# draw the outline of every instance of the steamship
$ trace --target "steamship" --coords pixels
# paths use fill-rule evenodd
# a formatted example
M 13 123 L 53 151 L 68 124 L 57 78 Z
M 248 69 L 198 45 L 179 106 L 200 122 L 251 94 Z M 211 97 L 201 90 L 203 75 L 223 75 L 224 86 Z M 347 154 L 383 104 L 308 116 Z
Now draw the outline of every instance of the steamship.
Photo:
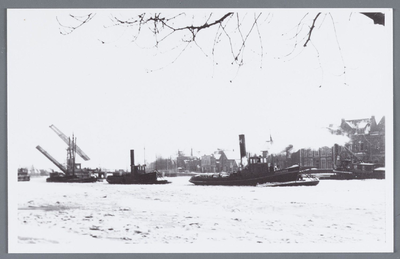
M 298 183 L 301 178 L 300 167 L 296 165 L 280 170 L 274 170 L 273 165 L 268 165 L 267 158 L 255 156 L 248 158 L 248 164 L 245 166 L 242 165 L 242 159 L 246 156 L 245 139 L 244 135 L 239 135 L 240 154 L 241 158 L 240 167 L 238 171 L 229 175 L 214 174 L 202 175 L 196 175 L 190 178 L 189 182 L 190 182 L 196 185 L 215 185 L 238 186 L 254 186 L 267 183 L 290 183 L 294 182 Z
M 131 172 L 117 172 L 112 175 L 107 177 L 106 180 L 109 184 L 166 184 L 171 182 L 165 180 L 159 180 L 156 171 L 152 172 L 146 172 L 145 165 L 134 165 L 134 150 L 130 150 L 131 168 Z

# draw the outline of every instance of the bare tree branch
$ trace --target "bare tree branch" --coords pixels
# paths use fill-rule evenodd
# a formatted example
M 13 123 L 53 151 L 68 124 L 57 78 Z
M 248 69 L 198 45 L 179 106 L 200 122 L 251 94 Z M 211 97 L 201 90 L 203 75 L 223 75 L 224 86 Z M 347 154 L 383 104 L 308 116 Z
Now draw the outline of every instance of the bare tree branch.
M 193 36 L 193 40 L 195 40 L 195 37 L 198 32 L 206 28 L 208 28 L 218 24 L 222 24 L 223 21 L 227 18 L 233 15 L 233 12 L 229 12 L 219 19 L 211 23 L 207 23 L 207 22 L 202 25 L 198 26 L 192 26 L 194 25 L 188 26 L 172 29 L 175 31 L 184 30 L 188 30 L 192 32 Z
M 310 13 L 306 13 L 299 22 L 296 27 L 296 33 L 292 36 L 294 37 L 289 38 L 289 40 L 291 39 L 295 39 L 295 42 L 291 51 L 283 57 L 288 57 L 292 55 L 295 51 L 297 48 L 299 42 L 298 37 L 300 34 L 302 30 L 304 25 L 303 21 L 309 14 Z M 304 38 L 300 40 L 302 41 L 305 40 L 305 36 Z M 283 33 L 282 35 L 284 35 Z
M 261 60 L 260 64 L 260 68 L 264 67 L 263 66 L 263 58 L 264 54 L 263 43 L 259 27 L 258 22 L 256 22 L 256 28 L 260 44 L 260 60 Z
M 185 12 L 181 12 L 169 16 L 164 13 L 141 13 L 128 18 L 114 15 L 110 17 L 112 25 L 104 28 L 121 26 L 132 33 L 132 41 L 139 46 L 139 35 L 146 39 L 150 32 L 150 39 L 155 39 L 150 44 L 146 42 L 147 46 L 158 49 L 158 53 L 162 53 L 161 42 L 164 46 L 168 46 L 165 42 L 169 39 L 178 37 L 178 41 L 173 44 L 173 48 L 166 51 L 174 51 L 173 55 L 177 55 L 171 62 L 172 65 L 192 43 L 208 58 L 211 54 L 213 66 L 218 64 L 215 59 L 216 55 L 216 48 L 219 43 L 223 43 L 229 46 L 226 50 L 232 59 L 229 63 L 238 65 L 238 71 L 245 62 L 245 52 L 253 51 L 253 53 L 260 56 L 261 60 L 260 69 L 263 65 L 264 51 L 264 44 L 262 36 L 263 28 L 260 26 L 274 15 L 272 14 L 262 19 L 262 13 L 254 13 L 253 17 L 246 15 L 242 16 L 238 13 L 230 12 L 215 14 L 211 12 L 203 17 L 199 22 L 195 23 L 195 16 L 187 17 Z M 327 14 L 324 14 L 321 22 L 321 12 L 313 14 L 312 18 L 308 12 L 303 17 L 299 17 L 300 21 L 289 32 L 294 35 L 288 39 L 293 41 L 293 47 L 290 46 L 289 53 L 283 56 L 284 62 L 289 61 L 299 56 L 307 46 L 311 43 L 316 52 L 320 68 L 324 74 L 320 59 L 323 55 L 317 48 L 313 41 L 317 32 L 325 22 Z M 92 13 L 82 16 L 68 15 L 72 20 L 72 25 L 68 26 L 60 22 L 58 16 L 56 19 L 60 26 L 60 33 L 64 35 L 70 34 L 93 19 L 96 14 Z M 211 28 L 215 28 L 215 35 L 213 40 L 210 40 L 210 49 L 201 43 L 199 33 Z M 343 75 L 346 76 L 346 67 L 341 47 L 333 18 L 329 12 L 333 25 L 333 29 L 343 66 Z M 385 21 L 385 14 L 381 13 L 360 13 L 372 19 L 374 23 L 384 25 Z M 249 44 L 252 35 L 259 38 L 255 40 L 256 45 Z M 260 54 L 251 48 L 252 46 L 259 46 Z M 301 48 L 301 42 L 305 43 Z M 98 41 L 105 43 L 102 39 Z M 283 36 L 289 33 L 284 33 Z
M 86 16 L 78 16 L 70 15 L 70 17 L 79 22 L 76 26 L 66 26 L 60 23 L 60 22 L 57 16 L 56 19 L 60 26 L 65 30 L 67 30 L 66 32 L 60 31 L 61 34 L 66 35 L 70 34 L 71 33 L 77 29 L 90 21 L 96 15 L 92 13 L 91 13 Z
M 261 15 L 261 12 L 254 20 L 254 21 L 249 31 L 246 36 L 242 42 L 241 47 L 239 49 L 237 54 L 235 58 L 235 61 L 237 61 L 239 57 L 239 55 L 242 56 L 241 60 L 240 61 L 239 65 L 243 65 L 243 55 L 244 50 L 246 43 L 247 40 L 254 28 L 257 22 L 257 21 Z
M 342 76 L 343 74 L 346 78 L 346 67 L 343 56 L 342 51 L 338 38 L 336 28 L 333 17 L 330 12 L 329 14 L 331 18 L 332 24 L 334 29 L 336 42 L 339 50 L 340 55 L 342 62 L 343 68 L 343 72 Z M 346 81 L 345 84 L 346 85 L 347 85 Z
M 308 42 L 311 40 L 311 36 L 314 28 L 315 28 L 315 23 L 321 13 L 319 12 L 314 19 L 311 27 L 310 28 L 308 35 L 308 39 L 306 41 L 303 46 L 306 47 Z

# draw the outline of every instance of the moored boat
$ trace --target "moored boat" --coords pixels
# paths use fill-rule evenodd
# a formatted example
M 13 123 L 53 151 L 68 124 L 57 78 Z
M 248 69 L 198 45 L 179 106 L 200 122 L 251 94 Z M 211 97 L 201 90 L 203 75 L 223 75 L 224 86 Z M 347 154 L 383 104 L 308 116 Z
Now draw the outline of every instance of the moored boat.
M 373 163 L 369 163 L 360 162 L 356 163 L 353 163 L 343 168 L 339 168 L 333 171 L 335 172 L 337 180 L 338 179 L 385 179 L 385 168 Z
M 359 157 L 348 148 L 344 146 L 345 150 L 340 156 L 335 157 L 335 163 L 333 171 L 334 175 L 332 175 L 330 179 L 350 180 L 355 179 L 385 179 L 385 169 L 383 164 L 376 163 L 371 161 L 365 161 Z M 335 144 L 335 149 L 338 149 L 338 145 Z
M 30 176 L 28 172 L 28 169 L 26 168 L 19 168 L 18 171 L 18 181 L 30 181 Z
M 358 162 L 356 163 L 349 163 L 345 166 L 339 167 L 335 169 L 322 169 L 312 168 L 302 169 L 301 172 L 318 177 L 321 180 L 352 180 L 359 179 L 357 180 L 372 179 L 385 179 L 385 168 L 373 163 L 368 163 Z

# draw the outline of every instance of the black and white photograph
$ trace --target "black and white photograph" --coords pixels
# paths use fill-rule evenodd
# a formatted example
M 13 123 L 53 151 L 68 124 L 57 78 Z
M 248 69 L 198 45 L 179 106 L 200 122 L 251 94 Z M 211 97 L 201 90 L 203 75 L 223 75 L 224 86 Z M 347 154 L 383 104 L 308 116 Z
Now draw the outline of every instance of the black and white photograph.
M 389 8 L 327 8 L 177 9 L 170 8 L 106 9 L 21 9 L 7 9 L 7 71 L 8 253 L 359 253 L 390 253 L 394 252 L 393 81 L 393 10 Z

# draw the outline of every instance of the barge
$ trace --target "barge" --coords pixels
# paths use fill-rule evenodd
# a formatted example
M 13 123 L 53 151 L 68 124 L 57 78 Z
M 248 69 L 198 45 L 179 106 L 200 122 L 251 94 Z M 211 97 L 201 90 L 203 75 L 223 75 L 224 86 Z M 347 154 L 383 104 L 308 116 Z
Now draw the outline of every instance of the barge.
M 95 182 L 99 179 L 94 175 L 101 176 L 106 174 L 99 169 L 81 168 L 81 164 L 76 162 L 76 153 L 80 156 L 86 161 L 90 159 L 76 144 L 76 138 L 72 135 L 72 139 L 68 137 L 57 128 L 53 124 L 49 127 L 68 145 L 67 152 L 67 163 L 66 167 L 60 163 L 54 158 L 46 151 L 42 147 L 38 146 L 35 148 L 37 149 L 52 162 L 62 171 L 60 172 L 52 172 L 46 180 L 46 182 L 52 182 L 75 183 L 90 183 Z

